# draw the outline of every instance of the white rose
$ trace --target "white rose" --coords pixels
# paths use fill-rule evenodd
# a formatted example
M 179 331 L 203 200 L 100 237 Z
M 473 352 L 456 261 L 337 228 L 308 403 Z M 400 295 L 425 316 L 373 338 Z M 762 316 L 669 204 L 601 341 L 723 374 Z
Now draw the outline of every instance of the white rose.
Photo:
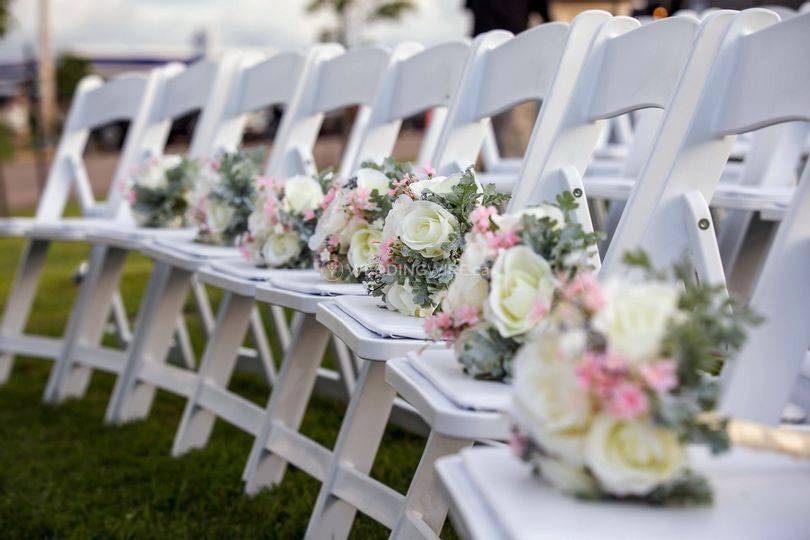
M 368 224 L 363 218 L 352 218 L 339 232 L 339 237 L 341 249 L 342 252 L 346 252 L 349 248 L 353 235 L 358 231 L 368 228 Z
M 206 223 L 211 233 L 216 234 L 222 234 L 229 226 L 234 216 L 235 212 L 234 208 L 227 204 L 208 200 L 205 209 Z
M 355 276 L 359 275 L 362 270 L 371 265 L 374 257 L 377 253 L 381 237 L 381 232 L 377 230 L 369 228 L 364 228 L 357 231 L 352 235 L 347 256 L 348 262 Z
M 485 312 L 485 316 L 498 330 L 502 336 L 509 337 L 523 334 L 532 328 L 537 322 L 532 316 L 532 312 L 540 305 L 546 308 L 550 307 L 555 287 L 555 282 L 552 270 L 547 261 L 527 246 L 515 246 L 504 251 L 497 258 L 492 268 L 491 286 Z
M 401 222 L 404 217 L 415 202 L 407 196 L 401 195 L 393 202 L 392 207 L 385 218 L 383 226 L 382 239 L 387 240 L 399 235 Z
M 428 258 L 442 258 L 445 254 L 440 247 L 450 239 L 451 234 L 458 231 L 459 224 L 456 218 L 451 213 L 441 206 L 432 202 L 419 200 L 412 203 L 400 221 L 398 235 L 404 244 Z
M 143 167 L 137 177 L 137 185 L 143 188 L 154 190 L 163 189 L 167 187 L 168 181 L 165 170 L 160 161 L 146 165 L 144 168 Z
M 378 170 L 370 168 L 362 168 L 357 171 L 357 184 L 359 187 L 366 188 L 372 191 L 376 189 L 380 194 L 384 194 L 388 192 L 390 184 L 390 180 L 385 174 Z
M 585 441 L 585 457 L 587 465 L 605 490 L 617 496 L 626 496 L 630 495 L 643 496 L 648 494 L 657 487 L 676 478 L 682 471 L 686 461 L 686 454 L 674 432 L 655 426 L 647 421 L 628 421 L 602 414 L 595 419 Z
M 324 194 L 318 181 L 309 176 L 303 175 L 299 175 L 289 178 L 284 184 L 284 207 L 287 212 L 302 213 L 308 210 L 313 210 L 320 204 L 324 197 Z
M 262 247 L 262 256 L 269 267 L 278 267 L 287 264 L 301 253 L 301 247 L 298 234 L 293 231 L 283 233 L 269 235 Z
M 414 301 L 411 287 L 408 285 L 392 284 L 386 289 L 385 294 L 386 307 L 390 310 L 399 312 L 405 315 L 417 317 L 425 317 L 431 314 L 434 310 L 417 306 Z
M 557 489 L 566 494 L 582 496 L 595 494 L 599 491 L 597 484 L 593 477 L 588 474 L 583 467 L 572 466 L 564 461 L 557 459 L 539 457 L 532 460 L 539 466 L 542 477 L 552 484 Z
M 468 271 L 462 267 L 456 275 L 447 290 L 444 298 L 442 302 L 443 310 L 450 313 L 463 306 L 471 306 L 481 310 L 487 298 L 489 290 L 489 284 L 479 273 L 472 271 Z
M 338 233 L 345 227 L 348 220 L 343 207 L 345 203 L 345 196 L 343 191 L 338 191 L 319 219 L 314 232 L 308 241 L 308 245 L 311 250 L 316 250 L 325 242 L 328 236 Z
M 413 183 L 409 186 L 412 192 L 417 196 L 421 196 L 424 191 L 427 190 L 440 195 L 452 193 L 452 188 L 461 182 L 464 173 L 455 173 L 449 176 L 437 176 L 430 178 L 426 178 Z M 483 188 L 475 176 L 476 192 L 483 193 Z
M 538 206 L 529 208 L 513 213 L 492 216 L 492 219 L 501 230 L 510 230 L 519 225 L 523 216 L 528 215 L 540 219 L 547 217 L 555 222 L 554 229 L 560 228 L 564 225 L 565 221 L 563 212 L 557 207 L 553 205 L 543 203 Z
M 607 284 L 604 290 L 606 303 L 603 309 L 595 316 L 593 324 L 595 328 L 606 336 L 609 349 L 627 360 L 631 364 L 657 359 L 660 353 L 661 343 L 672 317 L 676 315 L 680 291 L 674 284 L 657 282 L 636 284 L 615 281 Z
M 583 447 L 591 417 L 591 407 L 587 396 L 581 389 L 572 362 L 556 357 L 557 335 L 548 332 L 540 339 L 528 343 L 519 350 L 513 361 L 513 398 L 518 421 L 544 449 L 549 454 L 563 459 L 572 466 L 581 466 L 584 460 Z

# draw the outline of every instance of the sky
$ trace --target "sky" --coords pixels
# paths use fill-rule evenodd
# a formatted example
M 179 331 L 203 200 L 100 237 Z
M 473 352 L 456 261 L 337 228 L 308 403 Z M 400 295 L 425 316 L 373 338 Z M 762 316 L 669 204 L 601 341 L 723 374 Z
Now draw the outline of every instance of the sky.
M 302 48 L 315 41 L 320 28 L 329 23 L 329 17 L 306 14 L 304 8 L 307 0 L 51 0 L 51 22 L 54 46 L 57 51 L 73 50 L 92 51 L 97 53 L 181 48 L 189 46 L 195 32 L 206 28 L 224 47 L 249 47 Z M 362 27 L 359 41 L 376 41 L 391 44 L 412 39 L 428 45 L 464 36 L 469 31 L 470 17 L 461 7 L 463 0 L 415 0 L 418 6 L 417 12 L 405 16 L 398 24 L 378 24 Z M 0 43 L 0 64 L 21 60 L 26 44 L 36 46 L 37 14 L 37 0 L 13 0 L 12 11 L 15 21 L 13 29 Z

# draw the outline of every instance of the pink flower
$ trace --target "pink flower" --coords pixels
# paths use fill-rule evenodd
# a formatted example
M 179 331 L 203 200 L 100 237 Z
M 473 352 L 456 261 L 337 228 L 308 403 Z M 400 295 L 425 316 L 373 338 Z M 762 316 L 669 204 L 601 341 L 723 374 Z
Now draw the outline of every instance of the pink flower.
M 327 241 L 327 245 L 330 247 L 337 247 L 340 243 L 340 236 L 336 234 L 333 234 L 328 237 Z
M 544 318 L 548 313 L 548 307 L 538 298 L 536 298 L 533 303 L 532 308 L 529 314 L 529 319 L 533 321 L 538 321 Z
M 424 322 L 423 327 L 428 334 L 435 337 L 435 336 L 439 335 L 444 339 L 448 339 L 448 335 L 452 337 L 454 333 L 452 330 L 452 319 L 449 313 L 442 312 L 437 314 L 426 317 Z
M 327 192 L 323 199 L 321 203 L 321 208 L 325 210 L 334 199 L 337 193 L 340 188 L 336 185 L 333 185 Z
M 266 200 L 264 207 L 264 213 L 269 216 L 276 214 L 277 203 L 276 199 L 271 197 Z
M 436 170 L 432 167 L 430 165 L 426 165 L 422 167 L 421 168 L 423 172 L 426 176 L 431 177 L 436 175 Z
M 506 249 L 519 243 L 519 239 L 517 235 L 514 231 L 507 231 L 496 233 L 490 231 L 485 234 L 488 246 L 492 249 Z
M 315 219 L 315 214 L 313 210 L 309 209 L 307 210 L 306 210 L 303 217 L 307 221 Z
M 472 325 L 478 323 L 478 309 L 471 305 L 463 305 L 454 310 L 453 316 L 456 325 L 460 326 L 463 325 Z
M 609 412 L 617 417 L 628 420 L 633 419 L 648 411 L 649 406 L 649 401 L 647 396 L 639 386 L 633 383 L 625 382 L 620 384 L 615 388 L 608 407 Z
M 675 360 L 667 359 L 651 364 L 643 365 L 640 369 L 641 377 L 648 386 L 655 391 L 661 393 L 671 390 L 678 385 L 677 370 L 677 364 Z
M 387 266 L 390 262 L 391 252 L 393 243 L 395 242 L 395 238 L 390 238 L 381 242 L 380 242 L 378 250 L 381 266 Z
M 527 443 L 526 445 L 527 440 L 519 433 L 517 429 L 513 428 L 510 435 L 508 442 L 508 446 L 511 452 L 514 456 L 518 458 L 523 459 L 526 451 Z
M 269 176 L 262 175 L 257 178 L 257 182 L 258 186 L 262 188 L 271 189 L 271 190 L 275 188 L 276 182 L 274 178 Z
M 497 209 L 491 205 L 487 207 L 477 207 L 471 212 L 470 219 L 473 224 L 473 228 L 476 232 L 485 233 L 489 231 L 490 225 L 490 217 L 497 214 Z

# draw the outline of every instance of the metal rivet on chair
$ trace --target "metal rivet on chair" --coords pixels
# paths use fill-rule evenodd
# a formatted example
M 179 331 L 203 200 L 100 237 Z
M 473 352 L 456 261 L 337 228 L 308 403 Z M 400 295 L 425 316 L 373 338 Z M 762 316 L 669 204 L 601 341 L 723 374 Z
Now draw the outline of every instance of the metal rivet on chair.
M 710 227 L 710 223 L 709 219 L 705 218 L 703 218 L 698 221 L 698 225 L 701 230 L 706 230 Z
M 573 191 L 573 195 L 577 198 L 578 198 L 582 197 L 583 193 L 582 189 L 580 188 L 574 188 Z

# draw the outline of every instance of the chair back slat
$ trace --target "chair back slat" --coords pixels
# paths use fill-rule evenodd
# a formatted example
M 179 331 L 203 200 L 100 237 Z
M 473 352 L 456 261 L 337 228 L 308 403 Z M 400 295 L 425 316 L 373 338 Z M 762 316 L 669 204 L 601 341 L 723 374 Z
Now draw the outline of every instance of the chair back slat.
M 569 25 L 564 23 L 550 23 L 537 26 L 518 35 L 499 46 L 488 51 L 484 65 L 477 104 L 471 114 L 475 118 L 489 117 L 527 101 L 539 101 L 543 99 L 559 63 L 569 31 Z
M 143 74 L 136 74 L 132 73 L 119 76 L 88 92 L 82 106 L 80 121 L 75 125 L 75 129 L 93 129 L 115 121 L 125 120 L 130 122 L 137 114 L 141 104 L 141 99 L 146 87 L 148 76 Z
M 470 47 L 467 41 L 453 41 L 432 47 L 400 62 L 397 67 L 396 82 L 391 101 L 388 119 L 402 119 L 435 107 L 447 107 L 459 81 Z
M 720 410 L 734 417 L 767 424 L 778 424 L 810 345 L 810 236 L 810 166 L 807 166 L 789 209 L 779 228 L 752 296 L 751 308 L 764 317 L 764 322 L 750 330 L 747 341 L 740 353 L 725 367 L 721 376 L 722 390 Z
M 532 139 L 510 207 L 515 210 L 529 204 L 553 200 L 561 189 L 560 178 L 564 168 L 573 168 L 582 179 L 598 144 L 608 118 L 633 111 L 642 111 L 643 134 L 656 133 L 662 116 L 656 113 L 648 115 L 648 111 L 667 107 L 698 43 L 696 36 L 702 28 L 695 19 L 685 16 L 665 19 L 642 27 L 637 20 L 626 17 L 616 17 L 604 23 L 590 44 L 587 58 L 570 93 L 571 97 L 554 132 Z M 635 171 L 649 158 L 651 142 L 640 139 L 634 143 L 627 164 Z M 591 226 L 585 199 L 581 197 L 577 217 L 587 229 Z M 656 57 L 661 59 L 660 65 L 654 61 Z
M 598 91 L 594 91 L 588 114 L 593 119 L 607 118 L 643 108 L 665 108 L 692 50 L 690 46 L 700 22 L 696 19 L 684 16 L 671 19 L 663 19 L 611 39 L 605 43 L 599 78 Z
M 725 134 L 740 133 L 757 129 L 776 122 L 810 119 L 810 34 L 810 15 L 795 17 L 741 39 L 735 59 L 728 59 L 737 66 L 727 84 L 726 98 L 715 126 L 718 132 Z
M 429 161 L 442 172 L 465 167 L 476 162 L 490 126 L 490 115 L 528 99 L 543 101 L 532 137 L 535 143 L 544 140 L 553 133 L 561 116 L 594 34 L 603 23 L 612 17 L 609 13 L 601 11 L 587 11 L 580 14 L 569 24 L 554 23 L 541 25 L 514 37 L 508 32 L 497 30 L 478 36 L 473 43 L 458 90 L 452 100 L 444 128 L 439 136 L 435 151 Z M 530 156 L 528 151 L 523 165 Z
M 295 52 L 277 54 L 244 70 L 240 90 L 240 98 L 235 106 L 234 114 L 240 114 L 255 111 L 273 105 L 286 105 L 291 100 L 299 82 L 299 77 L 305 61 L 304 55 Z
M 321 68 L 314 99 L 311 103 L 309 112 L 312 114 L 330 111 L 354 105 L 367 105 L 371 103 L 380 80 L 389 60 L 390 52 L 387 48 L 380 46 L 373 46 L 365 48 L 353 50 L 324 63 Z
M 208 98 L 212 83 L 220 63 L 212 60 L 202 60 L 191 65 L 176 76 L 167 81 L 163 97 L 163 107 L 160 113 L 163 119 L 176 119 L 198 109 L 202 109 Z

